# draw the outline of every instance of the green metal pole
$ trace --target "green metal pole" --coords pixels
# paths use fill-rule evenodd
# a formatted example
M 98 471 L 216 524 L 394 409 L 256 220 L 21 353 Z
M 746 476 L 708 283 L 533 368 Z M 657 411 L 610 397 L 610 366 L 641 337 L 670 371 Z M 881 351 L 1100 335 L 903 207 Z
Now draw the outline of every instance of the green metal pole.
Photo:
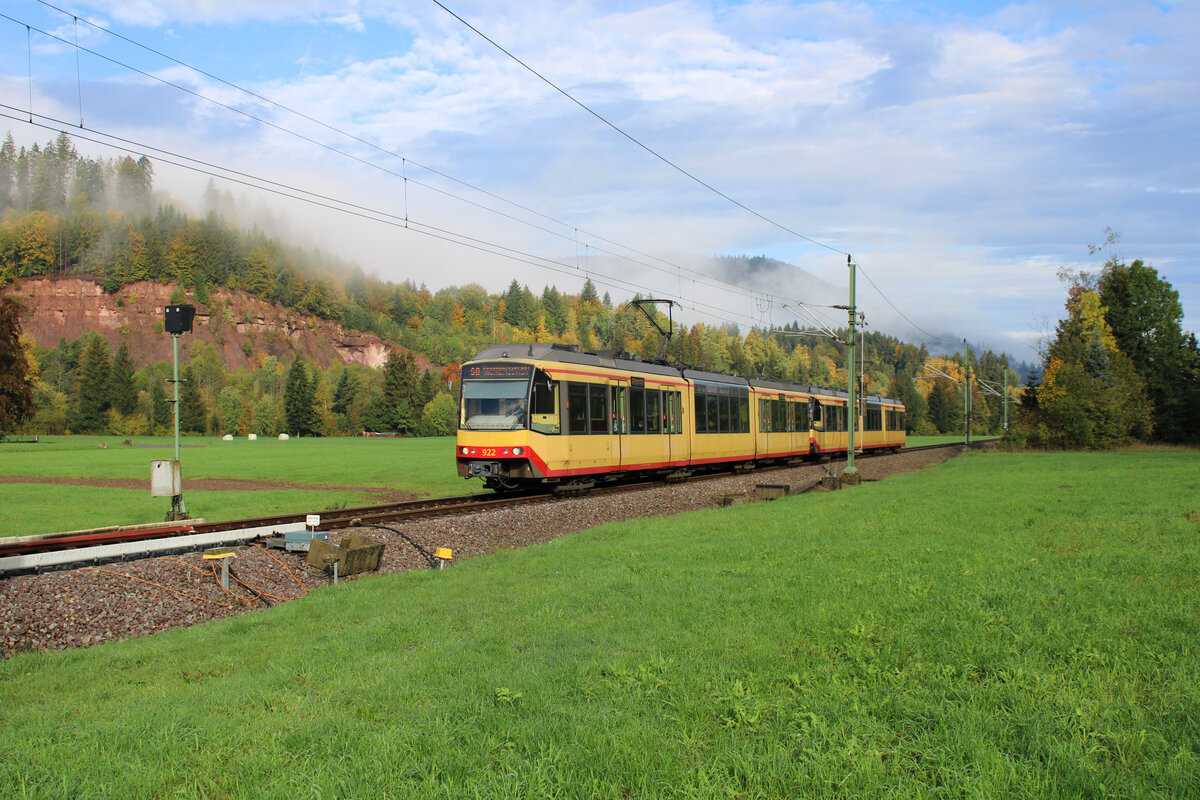
M 856 315 L 856 265 L 848 254 L 847 261 L 849 272 L 849 309 L 848 314 L 849 324 L 848 347 L 848 436 L 847 465 L 843 473 L 857 477 L 858 471 L 854 464 L 855 446 L 855 430 L 857 422 L 856 364 L 855 359 L 856 335 L 855 319 Z
M 173 362 L 174 410 L 174 459 L 179 462 L 180 456 L 179 433 L 180 430 L 179 419 L 179 375 L 178 348 L 179 334 L 172 334 L 173 348 Z
M 181 470 L 180 459 L 180 446 L 179 442 L 180 420 L 179 368 L 178 357 L 178 345 L 180 334 L 174 333 L 172 337 L 173 343 L 174 425 L 174 459 L 176 467 Z M 171 521 L 183 519 L 188 519 L 180 485 L 179 489 L 180 493 L 172 497 L 172 506 L 168 516 Z
M 1006 433 L 1008 430 L 1008 423 L 1007 419 L 1008 415 L 1008 403 L 1007 380 L 1007 374 L 1008 370 L 1007 365 L 1002 367 L 1003 383 L 1003 428 Z
M 970 444 L 970 398 L 971 392 L 970 369 L 970 360 L 969 349 L 967 341 L 964 337 L 964 362 L 963 367 L 964 373 L 963 377 L 964 399 L 964 448 L 969 448 Z

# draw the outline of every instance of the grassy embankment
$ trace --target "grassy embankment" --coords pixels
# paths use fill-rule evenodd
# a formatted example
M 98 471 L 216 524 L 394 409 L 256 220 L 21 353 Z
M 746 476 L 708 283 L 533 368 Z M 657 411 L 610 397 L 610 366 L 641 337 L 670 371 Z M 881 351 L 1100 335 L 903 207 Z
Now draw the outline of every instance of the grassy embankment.
M 68 653 L 23 654 L 0 666 L 0 796 L 447 797 L 1200 797 L 1200 555 L 1200 452 L 1132 451 L 1107 454 L 972 454 L 932 469 L 849 490 L 594 529 L 540 546 L 460 563 L 450 570 L 378 577 L 315 591 L 304 600 L 190 629 Z
M 446 496 L 483 491 L 481 481 L 465 481 L 456 474 L 452 438 L 401 439 L 353 438 L 224 441 L 214 437 L 186 437 L 180 442 L 185 504 L 192 517 L 219 520 L 359 506 L 376 502 L 370 492 L 346 491 L 344 487 L 381 487 L 427 496 Z M 117 436 L 45 436 L 36 444 L 0 444 L 0 476 L 15 476 L 134 481 L 139 488 L 0 483 L 0 538 L 114 525 L 160 522 L 170 505 L 169 500 L 150 497 L 150 461 L 173 458 L 173 439 L 161 437 L 134 437 L 127 448 Z M 190 480 L 204 478 L 245 479 L 300 486 L 343 487 L 327 489 L 206 490 Z M 952 437 L 913 437 L 912 444 L 929 444 Z

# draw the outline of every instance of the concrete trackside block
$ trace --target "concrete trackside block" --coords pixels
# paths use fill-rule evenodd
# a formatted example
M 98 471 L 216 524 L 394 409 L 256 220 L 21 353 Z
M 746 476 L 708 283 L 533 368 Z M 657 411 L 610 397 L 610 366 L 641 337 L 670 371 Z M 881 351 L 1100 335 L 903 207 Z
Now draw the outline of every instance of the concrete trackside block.
M 773 500 L 790 495 L 791 485 L 779 485 L 761 484 L 755 486 L 755 498 L 762 500 Z
M 340 545 L 334 545 L 316 538 L 311 541 L 307 562 L 311 566 L 321 569 L 326 569 L 337 563 L 337 571 L 340 577 L 379 569 L 384 549 L 384 545 L 357 533 L 353 533 L 343 539 Z

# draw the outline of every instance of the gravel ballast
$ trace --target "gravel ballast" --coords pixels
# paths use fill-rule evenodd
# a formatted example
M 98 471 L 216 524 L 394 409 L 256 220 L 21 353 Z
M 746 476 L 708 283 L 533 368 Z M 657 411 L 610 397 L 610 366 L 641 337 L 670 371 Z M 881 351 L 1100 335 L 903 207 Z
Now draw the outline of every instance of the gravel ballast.
M 0 578 L 0 658 L 28 650 L 67 649 L 148 634 L 260 608 L 303 596 L 310 589 L 330 582 L 329 574 L 306 565 L 304 555 L 252 546 L 237 548 L 231 569 L 251 590 L 232 581 L 227 594 L 214 577 L 214 562 L 204 560 L 199 552 L 34 575 Z M 564 497 L 535 505 L 393 525 L 405 535 L 374 528 L 357 529 L 364 535 L 385 545 L 380 572 L 398 572 L 429 567 L 429 561 L 405 537 L 431 553 L 437 547 L 451 547 L 457 560 L 542 542 L 609 522 L 668 515 L 717 506 L 728 496 L 752 497 L 756 484 L 788 485 L 793 492 L 810 489 L 829 473 L 825 465 L 806 466 L 640 489 L 615 495 Z M 877 480 L 944 461 L 962 452 L 956 447 L 861 458 L 856 463 L 863 480 Z M 336 542 L 351 531 L 337 531 L 330 538 Z

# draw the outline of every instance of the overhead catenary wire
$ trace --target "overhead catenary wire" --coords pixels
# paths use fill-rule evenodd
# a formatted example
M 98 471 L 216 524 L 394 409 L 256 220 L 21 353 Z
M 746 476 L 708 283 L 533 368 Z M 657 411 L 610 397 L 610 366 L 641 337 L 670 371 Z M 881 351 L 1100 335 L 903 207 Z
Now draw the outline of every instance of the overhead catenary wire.
M 105 27 L 74 15 L 44 0 L 37 0 L 43 5 L 72 18 L 76 25 L 81 21 L 97 30 L 121 40 L 265 103 L 388 156 L 401 160 L 402 170 L 398 172 L 254 114 L 152 73 L 65 39 L 49 31 L 33 28 L 38 33 L 69 47 L 75 47 L 77 56 L 81 50 L 113 64 L 273 129 L 330 152 L 350 159 L 403 181 L 406 218 L 408 205 L 407 186 L 410 182 L 485 211 L 568 241 L 570 236 L 476 202 L 408 176 L 406 166 L 410 164 L 471 190 L 573 231 L 626 250 L 645 259 L 649 259 L 701 276 L 703 285 L 733 291 L 753 299 L 763 293 L 749 292 L 740 286 L 651 255 L 578 227 L 423 164 L 238 85 Z M 606 255 L 661 272 L 666 272 L 662 267 L 602 248 L 594 248 Z M 0 13 L 0 18 L 23 24 L 9 15 Z
M 72 131 L 71 135 L 84 140 L 140 155 L 154 152 L 161 162 L 312 205 L 398 228 L 410 230 L 428 237 L 471 248 L 482 252 L 566 275 L 575 275 L 577 270 L 548 258 L 447 229 L 333 197 L 214 164 L 133 140 L 89 128 L 89 132 L 105 138 L 101 139 Z M 592 268 L 589 274 L 596 275 L 596 282 L 614 289 L 636 293 L 654 293 L 651 287 L 606 274 Z M 694 300 L 688 307 L 735 325 L 740 323 L 729 317 L 739 317 L 742 322 L 755 323 L 754 317 Z M 0 116 L 49 131 L 66 132 L 69 123 L 40 115 L 36 117 L 58 123 L 58 127 L 37 122 L 28 123 L 21 117 L 0 111 Z M 9 105 L 0 103 L 0 108 L 21 111 Z
M 566 223 L 441 172 L 420 164 L 354 135 L 290 108 L 143 44 L 84 19 L 86 24 L 195 72 L 246 94 L 402 161 L 402 173 L 396 172 L 221 101 L 210 98 L 202 93 L 88 48 L 84 48 L 45 30 L 33 28 L 40 34 L 69 47 L 75 46 L 77 56 L 80 49 L 108 62 L 278 131 L 297 137 L 301 140 L 403 180 L 405 213 L 404 220 L 408 219 L 408 181 L 487 212 L 565 239 L 563 234 L 473 201 L 435 186 L 418 181 L 408 176 L 405 167 L 410 163 L 473 190 L 563 226 Z M 676 276 L 684 271 L 701 277 L 692 283 L 739 294 L 750 299 L 766 298 L 768 302 L 775 300 L 769 294 L 747 290 L 740 286 L 651 255 L 577 227 L 573 230 L 621 248 L 647 259 L 665 264 L 674 269 Z M 668 270 L 651 263 L 603 248 L 595 247 L 597 251 L 611 257 L 666 274 Z M 79 18 L 44 0 L 39 0 L 43 5 L 65 15 L 71 15 L 77 27 Z M 701 311 L 701 307 L 712 307 L 694 300 L 692 310 Z M 751 315 L 734 314 L 753 323 Z M 10 16 L 0 13 L 0 17 L 21 24 Z M 31 100 L 31 122 L 33 117 Z
M 436 5 L 502 53 L 581 109 L 650 155 L 704 188 L 770 225 L 814 245 L 850 257 L 850 253 L 804 234 L 765 215 L 735 199 L 677 164 L 621 128 L 556 84 L 449 8 L 439 0 L 430 0 Z M 934 341 L 941 341 L 943 337 L 936 336 L 915 323 L 897 307 L 864 270 L 868 282 L 890 307 L 915 329 L 923 333 Z M 855 261 L 861 272 L 862 265 Z
M 749 207 L 727 194 L 721 191 L 672 161 L 613 123 L 546 77 L 499 44 L 438 0 L 430 0 L 502 53 L 609 128 L 652 156 L 706 189 L 772 226 L 815 245 L 842 255 L 850 255 L 844 251 L 820 241 L 809 237 L 782 224 Z

